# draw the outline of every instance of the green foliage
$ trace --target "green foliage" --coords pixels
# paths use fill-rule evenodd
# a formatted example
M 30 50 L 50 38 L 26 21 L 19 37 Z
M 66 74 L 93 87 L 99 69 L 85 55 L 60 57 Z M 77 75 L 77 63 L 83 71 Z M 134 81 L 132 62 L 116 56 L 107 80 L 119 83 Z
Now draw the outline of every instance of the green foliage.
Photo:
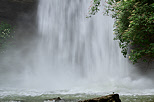
M 13 41 L 12 41 L 14 38 L 14 29 L 11 25 L 4 22 L 0 22 L 0 53 L 2 53 L 6 51 L 5 48 L 7 48 L 7 47 L 12 45 Z
M 92 16 L 90 15 L 95 15 L 100 9 L 99 10 L 100 2 L 102 0 L 93 0 L 93 3 L 90 8 L 91 8 L 89 12 L 89 16 L 86 17 L 88 18 Z
M 140 59 L 142 59 L 144 61 L 153 61 L 154 57 L 154 3 L 150 0 L 115 0 L 117 1 L 112 0 L 108 0 L 105 14 L 112 14 L 112 18 L 115 18 L 114 27 L 115 27 L 114 30 L 116 37 L 115 36 L 114 40 L 119 40 L 119 45 L 122 50 L 121 52 L 123 53 L 124 57 L 129 56 L 129 58 L 133 63 L 135 63 Z M 130 54 L 128 56 L 128 49 L 129 45 L 130 47 Z

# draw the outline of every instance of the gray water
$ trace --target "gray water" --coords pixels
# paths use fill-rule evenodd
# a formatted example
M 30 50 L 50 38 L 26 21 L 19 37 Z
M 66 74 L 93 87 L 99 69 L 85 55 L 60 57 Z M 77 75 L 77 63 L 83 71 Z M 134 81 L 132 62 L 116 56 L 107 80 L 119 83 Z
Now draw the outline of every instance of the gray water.
M 83 100 L 94 98 L 99 97 L 101 97 L 101 95 L 97 95 L 93 94 L 95 95 L 78 94 L 72 95 L 73 94 L 64 95 L 58 94 L 50 95 L 52 94 L 48 95 L 46 94 L 44 95 L 38 96 L 32 97 L 34 96 L 22 96 L 6 97 L 2 99 L 0 99 L 0 102 L 54 102 L 52 101 L 46 101 L 46 99 L 49 99 L 54 98 L 58 96 L 62 98 L 63 102 L 77 102 Z M 124 95 L 120 96 L 121 101 L 124 102 L 154 102 L 154 96 L 152 95 L 129 95 L 125 96 L 127 95 Z
M 118 93 L 121 95 L 144 95 L 144 97 L 151 97 L 150 99 L 154 99 L 150 95 L 154 95 L 153 82 L 152 78 L 147 77 L 138 72 L 132 64 L 128 62 L 127 58 L 124 58 L 118 45 L 118 41 L 114 41 L 113 26 L 114 21 L 111 17 L 103 16 L 102 10 L 96 15 L 91 18 L 87 19 L 85 15 L 88 15 L 88 9 L 91 4 L 89 0 L 39 0 L 37 15 L 38 33 L 37 39 L 32 45 L 28 45 L 28 51 L 25 55 L 25 49 L 27 49 L 27 46 L 15 51 L 13 55 L 5 57 L 2 62 L 7 69 L 1 68 L 0 87 L 0 98 L 4 100 L 19 99 L 17 98 L 34 100 L 37 98 L 42 100 L 43 99 L 51 97 L 62 96 L 62 98 L 71 99 L 75 96 L 78 95 L 85 99 L 85 97 L 90 98 L 96 96 L 104 95 L 114 93 L 112 92 Z M 123 96 L 123 99 L 127 99 L 125 98 L 130 96 Z M 75 99 L 81 99 L 76 97 Z M 139 96 L 134 96 L 135 98 Z M 142 99 L 141 97 L 137 99 Z

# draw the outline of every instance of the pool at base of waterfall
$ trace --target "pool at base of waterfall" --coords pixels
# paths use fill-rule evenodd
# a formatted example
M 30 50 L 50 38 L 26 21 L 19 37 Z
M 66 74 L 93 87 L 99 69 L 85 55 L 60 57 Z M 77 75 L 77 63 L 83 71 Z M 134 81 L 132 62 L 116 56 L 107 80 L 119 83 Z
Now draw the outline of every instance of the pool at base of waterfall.
M 18 96 L 12 95 L 11 97 L 11 95 L 1 98 L 0 97 L 0 102 L 54 102 L 52 101 L 46 101 L 47 99 L 54 98 L 58 96 L 60 96 L 64 101 L 65 102 L 77 102 L 82 100 L 89 99 L 93 98 L 100 97 L 100 95 L 87 94 L 83 94 L 79 93 L 81 94 L 69 94 L 63 95 L 65 94 L 61 95 L 63 94 L 43 94 L 39 96 Z M 154 95 L 120 95 L 120 98 L 122 102 L 154 102 Z
M 55 98 L 59 97 L 65 101 L 62 102 L 76 102 L 87 99 L 96 98 L 102 96 L 108 95 L 109 94 L 113 94 L 111 93 L 86 93 L 88 92 L 84 93 L 71 93 L 70 90 L 54 91 L 44 91 L 44 92 L 33 90 L 29 90 L 27 91 L 23 89 L 24 90 L 10 90 L 4 89 L 6 90 L 0 90 L 0 102 L 55 102 L 53 101 L 46 101 L 49 99 Z M 120 94 L 120 98 L 122 102 L 154 102 L 154 95 L 147 94 L 145 95 L 141 94 L 143 95 L 124 94 Z

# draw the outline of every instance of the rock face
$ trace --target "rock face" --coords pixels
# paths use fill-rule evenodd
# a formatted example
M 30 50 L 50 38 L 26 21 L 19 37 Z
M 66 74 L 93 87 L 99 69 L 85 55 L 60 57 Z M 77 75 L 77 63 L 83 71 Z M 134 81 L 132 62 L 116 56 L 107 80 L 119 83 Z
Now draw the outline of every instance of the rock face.
M 0 22 L 3 21 L 7 23 L 12 25 L 12 27 L 15 27 L 15 36 L 16 46 L 18 47 L 27 45 L 27 47 L 29 42 L 30 44 L 35 35 L 36 29 L 36 25 L 37 9 L 37 5 L 39 0 L 0 0 Z
M 112 94 L 110 95 L 104 96 L 97 98 L 90 99 L 82 101 L 78 101 L 81 102 L 121 102 L 121 100 L 119 98 L 119 94 Z
M 35 12 L 37 5 L 37 1 L 39 0 L 0 0 L 0 21 L 4 21 L 10 24 L 15 25 L 16 25 L 18 20 L 18 22 L 22 22 L 27 16 L 27 18 L 32 20 L 33 17 L 34 19 L 35 14 L 36 16 Z

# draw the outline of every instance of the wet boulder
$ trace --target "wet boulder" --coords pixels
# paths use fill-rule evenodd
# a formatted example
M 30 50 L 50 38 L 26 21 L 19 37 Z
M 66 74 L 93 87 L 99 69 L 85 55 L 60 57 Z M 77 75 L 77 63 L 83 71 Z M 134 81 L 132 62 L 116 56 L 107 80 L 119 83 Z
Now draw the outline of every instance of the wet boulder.
M 121 102 L 120 97 L 119 99 L 119 94 L 112 94 L 110 95 L 104 96 L 96 98 L 86 100 L 82 101 L 78 101 L 81 102 Z
M 64 100 L 59 97 L 55 98 L 47 99 L 43 102 L 66 102 Z

